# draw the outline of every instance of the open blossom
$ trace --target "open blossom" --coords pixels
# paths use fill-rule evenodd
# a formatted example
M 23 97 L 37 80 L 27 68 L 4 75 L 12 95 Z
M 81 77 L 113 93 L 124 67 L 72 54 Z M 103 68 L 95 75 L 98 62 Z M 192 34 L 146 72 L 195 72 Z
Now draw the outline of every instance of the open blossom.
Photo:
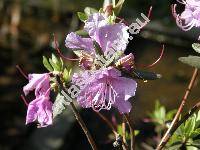
M 119 44 L 113 48 L 117 51 L 124 51 L 126 48 L 129 36 L 128 29 L 126 25 L 122 23 L 118 23 L 110 24 L 107 17 L 100 13 L 95 13 L 91 15 L 90 15 L 88 19 L 85 23 L 84 30 L 88 32 L 89 36 L 89 38 L 83 38 L 79 36 L 75 33 L 71 33 L 67 35 L 65 42 L 66 47 L 77 50 L 84 50 L 87 52 L 94 52 L 93 41 L 95 41 L 99 44 L 102 49 L 103 52 L 107 51 L 111 48 L 113 43 L 117 44 Z
M 39 127 L 45 127 L 52 124 L 52 105 L 53 105 L 48 95 L 43 95 L 39 97 L 37 97 L 31 102 L 30 102 L 28 106 L 26 120 L 26 124 L 31 123 L 37 120 L 39 123 Z
M 185 9 L 180 15 L 176 13 L 176 6 L 175 4 L 173 10 L 174 8 L 173 14 L 176 18 L 177 25 L 182 29 L 185 31 L 187 31 L 193 28 L 194 27 L 200 27 L 200 1 L 198 0 L 179 0 L 177 1 L 185 5 Z
M 24 86 L 23 90 L 26 96 L 30 91 L 36 90 L 35 91 L 35 96 L 38 97 L 38 96 L 46 94 L 46 91 L 49 91 L 50 87 L 49 81 L 50 79 L 49 74 L 45 73 L 43 74 L 30 74 L 28 75 L 29 83 L 25 86 Z
M 120 51 L 124 51 L 126 48 L 129 36 L 128 29 L 128 28 L 125 24 L 121 23 L 110 24 L 108 21 L 108 19 L 104 14 L 98 13 L 93 13 L 86 22 L 84 28 L 89 34 L 89 36 L 99 44 L 103 51 L 103 52 L 107 51 L 111 48 L 113 43 L 117 44 L 118 43 L 119 45 L 115 47 L 117 51 L 120 50 Z
M 110 110 L 112 106 L 116 107 L 119 111 L 121 113 L 129 113 L 132 107 L 130 102 L 128 101 L 130 97 L 134 96 L 136 91 L 137 83 L 132 79 L 126 78 L 121 76 L 121 72 L 113 67 L 108 67 L 110 68 L 105 68 L 100 70 L 88 73 L 80 74 L 78 78 L 77 73 L 73 78 L 72 80 L 75 84 L 78 79 L 79 83 L 81 78 L 81 80 L 86 80 L 88 81 L 84 87 L 80 92 L 77 98 L 78 103 L 84 108 L 92 108 L 96 111 L 100 111 L 102 109 Z
M 52 124 L 52 103 L 50 100 L 50 77 L 48 73 L 43 73 L 45 74 L 29 74 L 28 79 L 29 77 L 29 83 L 25 86 L 24 86 L 23 90 L 26 96 L 30 91 L 36 90 L 35 91 L 35 99 L 31 102 L 28 105 L 28 107 L 26 119 L 26 124 L 33 122 L 37 120 L 38 120 L 40 128 L 41 127 L 45 127 L 51 124 Z

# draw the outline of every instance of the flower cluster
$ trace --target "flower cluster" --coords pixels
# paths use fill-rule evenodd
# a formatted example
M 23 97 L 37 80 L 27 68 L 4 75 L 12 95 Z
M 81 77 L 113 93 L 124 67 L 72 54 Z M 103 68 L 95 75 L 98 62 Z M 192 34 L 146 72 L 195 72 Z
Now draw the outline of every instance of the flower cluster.
M 83 31 L 88 34 L 84 37 L 76 32 L 72 32 L 67 35 L 65 42 L 66 47 L 70 48 L 79 58 L 79 63 L 83 73 L 74 73 L 70 82 L 69 85 L 73 85 L 66 91 L 74 95 L 70 99 L 69 103 L 71 103 L 73 99 L 77 99 L 77 102 L 84 108 L 91 108 L 95 111 L 99 111 L 103 109 L 110 110 L 112 106 L 118 109 L 120 113 L 129 113 L 131 110 L 131 104 L 128 100 L 135 95 L 137 84 L 135 80 L 123 76 L 122 70 L 131 71 L 134 66 L 134 58 L 133 54 L 125 55 L 124 52 L 127 46 L 129 37 L 128 28 L 124 23 L 115 23 L 115 16 L 108 16 L 103 13 L 91 13 L 84 22 L 85 24 Z M 35 90 L 35 99 L 28 104 L 28 108 L 26 120 L 26 124 L 36 121 L 39 121 L 39 127 L 45 127 L 52 124 L 53 109 L 56 102 L 52 103 L 50 99 L 50 90 L 59 82 L 54 82 L 51 87 L 49 81 L 56 76 L 62 77 L 63 86 L 66 88 L 65 74 L 66 70 L 63 71 L 63 61 L 58 59 L 53 55 L 49 62 L 44 56 L 43 61 L 45 66 L 51 73 L 52 77 L 51 78 L 49 73 L 41 74 L 29 74 L 29 83 L 24 88 L 24 92 L 26 96 L 31 91 Z M 58 89 L 61 85 L 57 85 Z
M 133 60 L 134 58 L 132 54 L 125 56 L 123 53 L 127 46 L 127 42 L 129 37 L 128 28 L 125 24 L 121 23 L 116 23 L 112 21 L 102 13 L 95 13 L 91 15 L 85 22 L 84 30 L 88 33 L 88 37 L 82 37 L 73 32 L 67 35 L 65 42 L 66 47 L 73 49 L 74 51 L 78 51 L 85 54 L 85 61 L 80 61 L 80 65 L 84 66 L 85 72 L 81 74 L 74 74 L 72 78 L 73 83 L 79 85 L 79 82 L 84 81 L 88 81 L 80 91 L 78 95 L 77 100 L 80 105 L 85 108 L 93 108 L 93 110 L 98 111 L 102 109 L 110 110 L 112 105 L 118 109 L 120 113 L 129 113 L 131 109 L 131 105 L 128 99 L 135 95 L 137 85 L 135 81 L 126 77 L 122 77 L 122 72 L 115 68 L 120 66 L 130 70 L 133 65 Z M 106 58 L 111 60 L 111 62 L 103 67 L 97 61 L 99 54 Z M 117 58 L 111 59 L 110 55 L 107 57 L 112 50 L 116 53 L 121 52 L 118 61 Z M 95 44 L 93 43 L 97 43 L 100 49 L 101 50 L 96 50 Z M 83 59 L 81 54 L 80 59 L 81 60 Z M 115 55 L 113 52 L 111 56 Z

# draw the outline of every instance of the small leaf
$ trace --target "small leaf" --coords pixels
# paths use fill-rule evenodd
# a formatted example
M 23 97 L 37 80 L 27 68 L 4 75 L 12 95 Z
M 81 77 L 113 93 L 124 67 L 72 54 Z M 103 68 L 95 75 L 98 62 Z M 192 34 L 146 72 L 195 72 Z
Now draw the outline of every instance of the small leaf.
M 172 120 L 177 111 L 178 110 L 172 110 L 168 112 L 167 111 L 166 117 L 166 121 L 171 120 Z
M 52 59 L 53 63 L 58 64 L 59 62 L 58 58 L 53 54 L 52 55 Z
M 120 12 L 125 1 L 126 0 L 119 0 L 115 7 L 114 6 L 114 11 L 117 16 Z
M 136 137 L 140 132 L 139 130 L 135 130 L 134 132 Z
M 54 71 L 58 71 L 59 73 L 60 69 L 59 66 L 52 61 L 53 60 L 49 58 L 49 61 L 54 70 Z
M 43 64 L 46 68 L 47 70 L 52 71 L 53 71 L 53 68 L 52 67 L 45 56 L 43 56 Z
M 186 145 L 186 150 L 199 150 L 199 148 L 195 146 L 191 145 L 187 146 Z
M 71 73 L 71 68 L 69 71 L 65 68 L 63 72 L 63 78 L 65 81 L 69 81 Z
M 60 56 L 60 62 L 61 70 L 63 70 L 64 64 L 63 60 Z
M 200 44 L 198 43 L 193 43 L 192 46 L 195 51 L 199 53 L 200 53 Z
M 186 136 L 189 137 L 193 131 L 194 131 L 195 127 L 196 116 L 194 114 L 192 117 L 188 119 L 185 123 L 185 128 L 184 128 Z
M 200 68 L 200 57 L 196 56 L 191 56 L 191 55 L 187 57 L 180 57 L 179 60 L 180 61 L 183 63 L 187 64 L 193 67 Z
M 57 58 L 54 54 L 52 54 L 52 60 L 51 58 L 52 62 L 52 63 L 49 61 L 53 67 L 54 69 L 54 71 L 58 71 L 58 72 L 62 71 L 63 65 L 63 64 L 62 60 Z M 53 66 L 52 64 L 53 62 Z
M 85 13 L 79 12 L 77 13 L 79 18 L 82 22 L 85 22 L 88 18 L 88 17 Z
M 98 10 L 95 9 L 90 7 L 86 7 L 84 10 L 85 14 L 89 17 L 90 15 L 94 13 L 98 13 Z
M 190 136 L 192 138 L 194 138 L 200 135 L 200 128 L 196 129 L 194 132 L 193 130 Z
M 200 128 L 200 110 L 199 110 L 196 117 L 196 127 L 194 128 Z
M 192 144 L 196 146 L 200 146 L 200 139 L 196 139 L 198 140 L 194 140 Z

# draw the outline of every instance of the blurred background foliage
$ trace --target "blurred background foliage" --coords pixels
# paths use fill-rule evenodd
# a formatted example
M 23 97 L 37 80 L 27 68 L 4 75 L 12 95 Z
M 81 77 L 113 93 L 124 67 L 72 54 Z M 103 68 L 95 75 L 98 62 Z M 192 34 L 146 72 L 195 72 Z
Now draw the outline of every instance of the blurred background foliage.
M 19 73 L 14 66 L 18 64 L 22 66 L 25 72 L 29 73 L 38 72 L 36 73 L 47 72 L 42 64 L 42 55 L 50 57 L 52 53 L 56 53 L 52 47 L 53 33 L 57 33 L 60 46 L 66 56 L 75 57 L 64 45 L 65 36 L 70 32 L 78 29 L 83 26 L 77 16 L 77 11 L 82 11 L 88 6 L 96 8 L 100 8 L 103 4 L 103 0 L 10 0 L 0 0 L 0 69 L 0 87 L 1 91 L 0 98 L 0 113 L 1 117 L 0 134 L 0 150 L 23 149 L 33 150 L 76 149 L 90 149 L 82 132 L 71 113 L 69 109 L 59 118 L 53 126 L 45 129 L 36 129 L 35 124 L 27 126 L 25 124 L 26 107 L 20 99 L 20 95 L 22 92 L 22 88 L 27 82 Z M 191 44 L 195 42 L 200 32 L 196 29 L 186 32 L 181 31 L 176 25 L 171 13 L 170 6 L 176 0 L 126 0 L 123 9 L 119 16 L 126 19 L 126 21 L 130 23 L 134 22 L 136 18 L 140 18 L 140 13 L 147 14 L 150 6 L 153 6 L 151 21 L 130 43 L 127 49 L 127 53 L 132 52 L 135 56 L 136 66 L 141 69 L 145 69 L 139 66 L 152 63 L 160 54 L 161 43 L 165 44 L 165 54 L 161 61 L 155 66 L 147 70 L 156 72 L 162 74 L 162 79 L 155 81 L 150 81 L 146 83 L 139 81 L 138 88 L 136 96 L 132 99 L 133 105 L 133 110 L 132 115 L 135 121 L 137 129 L 141 131 L 136 140 L 144 142 L 149 140 L 153 136 L 152 129 L 155 126 L 143 122 L 142 120 L 148 113 L 154 109 L 154 103 L 157 98 L 167 107 L 167 110 L 177 108 L 184 91 L 192 73 L 192 68 L 178 62 L 177 58 L 183 56 L 196 53 L 191 49 Z M 111 149 L 112 144 L 107 136 L 110 131 L 91 110 L 81 110 L 82 114 L 101 149 Z M 188 108 L 197 102 L 199 94 L 199 79 L 195 84 L 195 88 L 189 98 L 186 108 Z M 105 113 L 110 118 L 112 113 L 117 118 L 119 118 L 114 109 L 111 114 Z M 72 64 L 72 62 L 65 62 L 75 66 L 78 64 Z M 180 11 L 183 9 L 180 5 L 178 8 Z

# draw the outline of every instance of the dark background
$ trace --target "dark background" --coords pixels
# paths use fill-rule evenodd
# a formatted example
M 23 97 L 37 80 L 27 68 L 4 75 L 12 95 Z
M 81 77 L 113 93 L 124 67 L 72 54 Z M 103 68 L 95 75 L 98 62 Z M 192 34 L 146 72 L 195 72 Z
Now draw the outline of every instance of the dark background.
M 65 37 L 70 31 L 74 31 L 81 27 L 82 23 L 77 18 L 76 11 L 82 11 L 87 6 L 98 8 L 102 6 L 103 0 L 6 0 L 0 0 L 0 94 L 0 150 L 41 150 L 90 149 L 87 141 L 82 131 L 78 126 L 69 107 L 64 114 L 57 118 L 54 125 L 50 127 L 42 129 L 37 129 L 35 124 L 25 126 L 26 107 L 19 97 L 22 92 L 22 87 L 28 82 L 19 73 L 14 66 L 19 65 L 28 73 L 41 73 L 46 71 L 42 64 L 42 55 L 50 57 L 51 53 L 57 53 L 51 46 L 53 37 L 53 33 L 57 33 L 61 48 L 66 55 L 73 56 L 70 50 L 64 47 L 64 41 Z M 153 6 L 151 21 L 129 44 L 127 49 L 127 53 L 132 52 L 135 56 L 136 65 L 146 64 L 150 64 L 158 58 L 162 44 L 165 44 L 165 52 L 161 61 L 155 66 L 147 70 L 162 74 L 162 79 L 155 81 L 149 81 L 146 83 L 139 81 L 136 96 L 132 99 L 133 107 L 132 115 L 136 124 L 136 128 L 145 131 L 141 137 L 137 139 L 140 143 L 149 139 L 146 137 L 151 135 L 151 127 L 146 127 L 142 121 L 143 118 L 147 116 L 147 112 L 153 111 L 155 100 L 159 100 L 163 104 L 169 109 L 176 108 L 180 102 L 188 83 L 193 69 L 185 65 L 178 62 L 177 58 L 191 54 L 195 54 L 190 45 L 196 41 L 200 33 L 196 28 L 188 32 L 184 32 L 176 26 L 175 21 L 171 14 L 170 5 L 177 1 L 157 0 L 126 0 L 120 16 L 130 23 L 134 22 L 137 17 L 140 19 L 140 13 L 147 14 L 149 7 Z M 100 149 L 112 149 L 112 142 L 108 139 L 109 130 L 92 110 L 81 110 L 81 114 L 86 122 L 86 123 L 96 140 Z M 192 92 L 185 109 L 186 110 L 197 102 L 199 95 L 199 80 L 195 84 L 195 88 Z M 114 109 L 111 113 L 104 112 L 110 119 L 112 114 L 117 118 L 119 117 Z M 184 8 L 179 4 L 180 11 Z

